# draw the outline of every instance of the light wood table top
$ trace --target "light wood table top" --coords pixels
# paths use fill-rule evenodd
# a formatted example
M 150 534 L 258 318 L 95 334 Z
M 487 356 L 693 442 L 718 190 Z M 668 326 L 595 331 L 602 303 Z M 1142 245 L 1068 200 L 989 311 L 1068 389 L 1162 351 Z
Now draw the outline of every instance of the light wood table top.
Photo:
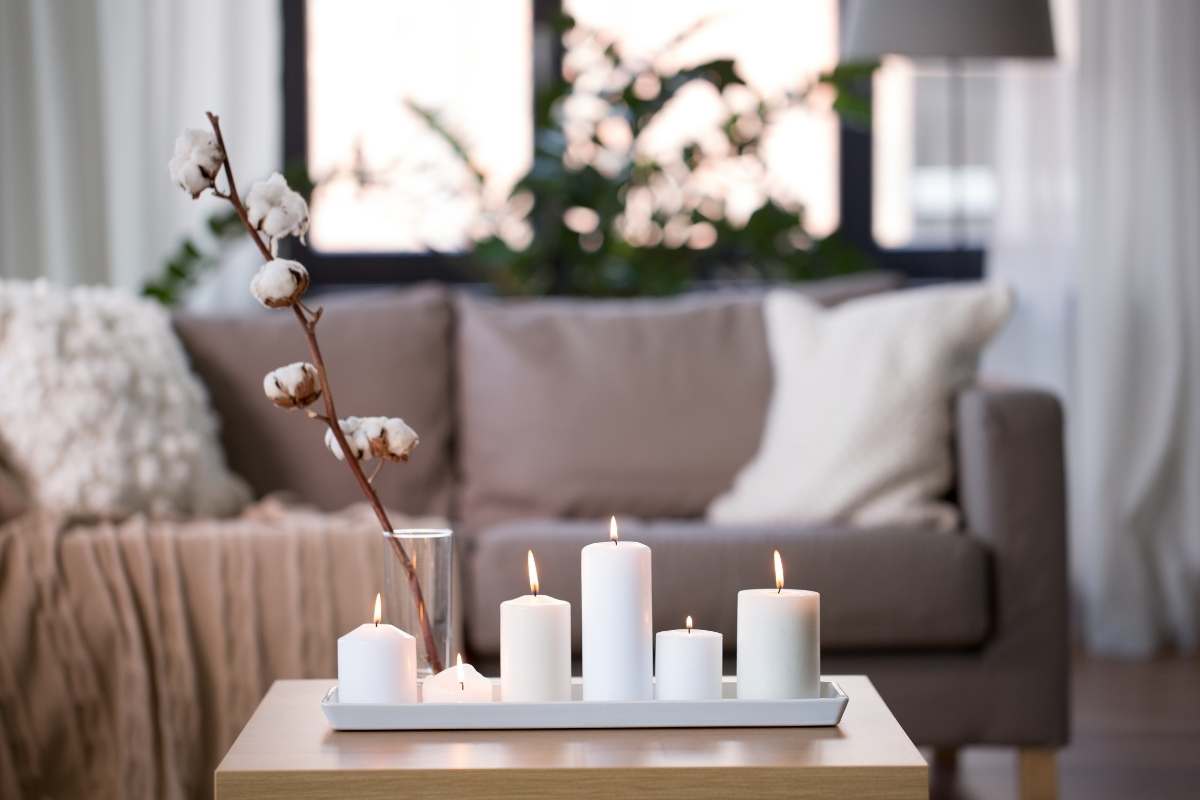
M 851 698 L 839 726 L 811 728 L 752 728 L 379 732 L 335 732 L 329 727 L 319 703 L 335 680 L 291 680 L 275 682 L 215 772 L 217 800 L 249 798 L 401 797 L 512 798 L 608 797 L 690 798 L 923 798 L 927 796 L 927 766 L 866 676 L 832 676 Z

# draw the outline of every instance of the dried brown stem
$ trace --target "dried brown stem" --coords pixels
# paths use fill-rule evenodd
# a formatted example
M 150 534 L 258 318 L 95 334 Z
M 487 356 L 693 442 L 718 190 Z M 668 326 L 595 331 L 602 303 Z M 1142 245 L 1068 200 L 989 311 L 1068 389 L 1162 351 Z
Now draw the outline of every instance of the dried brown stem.
M 303 330 L 321 387 L 325 414 L 318 417 L 332 433 L 354 478 L 371 506 L 385 534 L 390 534 L 394 530 L 383 505 L 363 471 L 360 462 L 351 456 L 352 451 L 339 424 L 334 399 L 316 334 L 316 325 L 320 318 L 322 309 L 318 309 L 310 318 L 298 303 L 290 306 Z M 435 673 L 442 671 L 444 666 L 430 627 L 423 594 L 413 561 L 401 543 L 396 539 L 389 536 L 389 541 L 395 550 L 406 572 L 417 610 L 422 636 L 430 664 Z M 262 255 L 268 261 L 275 257 L 249 220 L 247 211 L 238 193 L 229 155 L 223 139 L 218 117 L 209 111 L 207 116 L 224 158 L 223 166 L 228 186 L 226 193 L 214 192 L 229 202 Z

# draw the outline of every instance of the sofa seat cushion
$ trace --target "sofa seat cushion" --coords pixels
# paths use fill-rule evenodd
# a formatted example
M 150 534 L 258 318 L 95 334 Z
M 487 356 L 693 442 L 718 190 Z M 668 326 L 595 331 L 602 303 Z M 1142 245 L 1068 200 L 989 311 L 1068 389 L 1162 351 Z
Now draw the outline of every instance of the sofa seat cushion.
M 621 538 L 645 543 L 653 549 L 654 630 L 681 628 L 686 615 L 692 615 L 697 627 L 723 632 L 727 650 L 734 647 L 738 589 L 773 586 L 772 549 L 780 549 L 788 587 L 814 589 L 822 594 L 822 642 L 826 650 L 966 648 L 983 642 L 990 623 L 988 554 L 985 544 L 968 535 L 911 528 L 856 529 L 840 525 L 723 527 L 692 520 L 646 522 L 620 521 Z M 468 642 L 474 655 L 495 656 L 499 650 L 499 603 L 527 592 L 526 550 L 534 550 L 543 593 L 572 602 L 573 644 L 578 652 L 580 631 L 580 550 L 584 545 L 607 538 L 607 520 L 536 520 L 507 522 L 480 532 L 473 543 L 466 572 Z

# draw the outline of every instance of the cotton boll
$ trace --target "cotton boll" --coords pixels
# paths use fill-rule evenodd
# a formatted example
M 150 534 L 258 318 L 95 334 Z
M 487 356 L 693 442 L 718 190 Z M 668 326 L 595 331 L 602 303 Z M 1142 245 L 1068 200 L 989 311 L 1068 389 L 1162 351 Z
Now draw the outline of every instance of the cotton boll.
M 420 441 L 416 432 L 401 419 L 378 416 L 365 418 L 351 417 L 339 422 L 349 444 L 358 460 L 368 461 L 376 457 L 391 461 L 407 461 L 412 451 Z M 325 438 L 327 446 L 340 461 L 343 456 L 332 431 L 327 431 Z
M 284 308 L 292 305 L 302 296 L 309 286 L 309 275 L 304 266 L 296 261 L 284 259 L 274 259 L 262 265 L 253 277 L 250 287 L 253 296 L 263 305 L 270 308 Z
M 386 439 L 387 457 L 393 460 L 407 461 L 412 451 L 419 442 L 419 438 L 415 431 L 400 418 L 392 418 L 387 420 L 384 429 Z
M 274 370 L 264 377 L 263 386 L 266 396 L 276 405 L 282 408 L 289 409 L 308 406 L 320 397 L 321 389 L 317 370 L 311 363 L 297 362 Z
M 359 430 L 360 419 L 356 417 L 351 417 L 339 421 L 339 425 L 350 448 L 353 456 L 358 460 L 370 460 L 369 446 Z M 327 447 L 340 462 L 344 457 L 341 448 L 332 430 L 326 430 L 324 439 Z
M 364 438 L 368 443 L 373 440 L 383 436 L 383 425 L 385 421 L 383 417 L 367 417 L 365 418 L 353 418 L 357 420 L 357 427 L 356 434 Z
M 168 166 L 171 179 L 194 198 L 198 197 L 204 190 L 213 186 L 213 182 L 224 159 L 224 155 L 211 132 L 197 129 L 187 129 L 177 138 L 173 156 L 170 160 Z
M 273 239 L 289 236 L 303 237 L 307 231 L 309 223 L 309 213 L 307 204 L 302 196 L 290 188 L 281 173 L 274 173 L 265 181 L 259 181 L 252 186 L 246 196 L 247 213 L 250 224 Z

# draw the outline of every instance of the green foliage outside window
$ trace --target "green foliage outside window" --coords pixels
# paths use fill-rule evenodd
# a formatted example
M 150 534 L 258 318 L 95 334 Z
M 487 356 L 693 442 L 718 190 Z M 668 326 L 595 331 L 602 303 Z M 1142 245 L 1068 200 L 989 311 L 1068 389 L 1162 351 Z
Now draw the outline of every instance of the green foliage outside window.
M 680 183 L 703 167 L 708 157 L 696 143 L 688 143 L 669 163 L 640 156 L 635 144 L 677 93 L 693 81 L 706 81 L 724 96 L 739 95 L 744 109 L 729 115 L 722 127 L 728 154 L 761 165 L 763 134 L 772 116 L 805 101 L 819 85 L 837 92 L 832 108 L 846 121 L 864 125 L 869 119 L 869 101 L 857 92 L 877 64 L 842 65 L 782 98 L 763 98 L 742 80 L 732 60 L 716 60 L 663 75 L 653 63 L 629 63 L 611 42 L 602 51 L 613 79 L 600 90 L 587 92 L 605 105 L 604 119 L 628 126 L 627 146 L 616 153 L 620 168 L 601 169 L 596 163 L 571 163 L 566 104 L 581 92 L 573 81 L 562 77 L 536 95 L 533 166 L 512 190 L 508 207 L 527 212 L 534 235 L 525 247 L 495 232 L 476 241 L 473 255 L 499 289 L 508 293 L 601 296 L 664 295 L 683 291 L 700 279 L 808 280 L 870 267 L 867 257 L 838 234 L 816 239 L 806 231 L 803 207 L 770 197 L 740 225 L 724 214 L 720 198 L 691 197 L 680 209 L 654 208 L 637 236 L 626 234 L 630 199 L 639 191 L 671 182 Z M 430 111 L 417 109 L 462 157 L 482 184 L 482 173 L 471 165 L 464 149 Z M 671 242 L 664 234 L 672 227 L 699 226 L 701 241 Z M 589 146 L 613 153 L 597 127 Z M 564 17 L 559 30 L 566 38 L 575 27 L 574 20 Z

